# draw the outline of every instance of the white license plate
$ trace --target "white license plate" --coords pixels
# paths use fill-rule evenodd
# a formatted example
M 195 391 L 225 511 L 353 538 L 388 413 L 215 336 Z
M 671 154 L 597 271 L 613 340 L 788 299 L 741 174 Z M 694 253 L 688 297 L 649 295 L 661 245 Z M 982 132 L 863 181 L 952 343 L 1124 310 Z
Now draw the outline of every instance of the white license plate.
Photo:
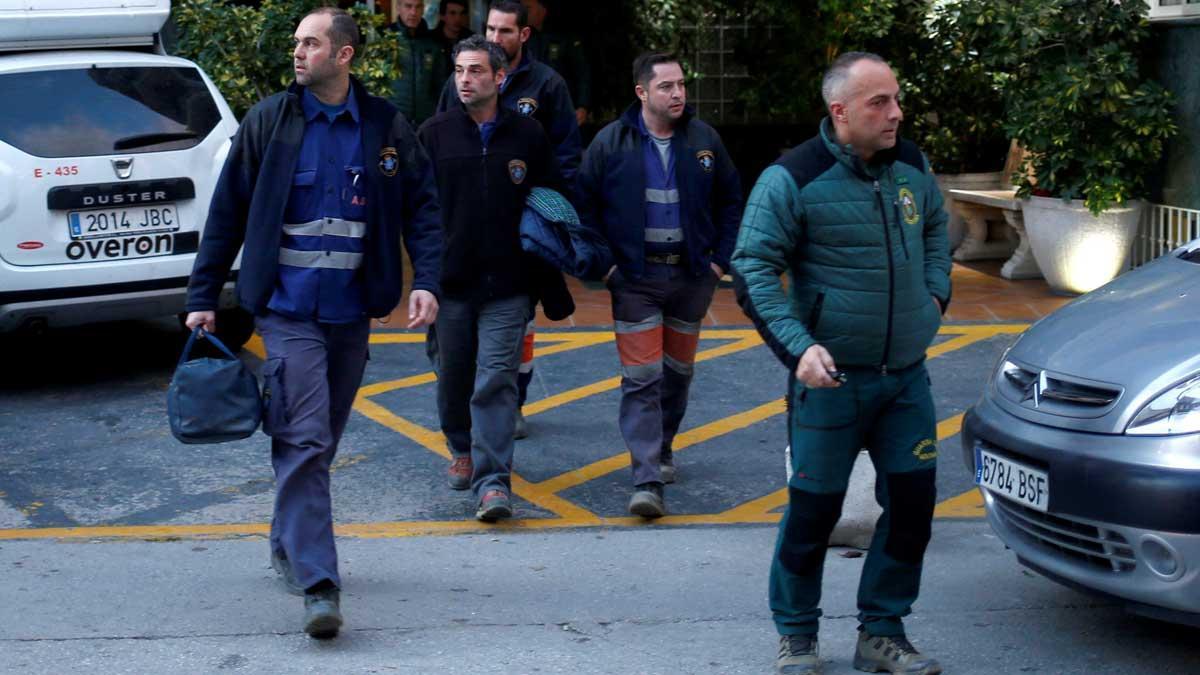
M 89 239 L 137 235 L 159 232 L 172 232 L 181 228 L 175 204 L 154 204 L 156 205 L 77 211 L 68 212 L 68 227 L 72 239 Z
M 1012 460 L 992 453 L 976 445 L 975 452 L 976 468 L 975 483 L 1000 496 L 1041 512 L 1046 512 L 1049 500 L 1049 482 L 1047 473 Z

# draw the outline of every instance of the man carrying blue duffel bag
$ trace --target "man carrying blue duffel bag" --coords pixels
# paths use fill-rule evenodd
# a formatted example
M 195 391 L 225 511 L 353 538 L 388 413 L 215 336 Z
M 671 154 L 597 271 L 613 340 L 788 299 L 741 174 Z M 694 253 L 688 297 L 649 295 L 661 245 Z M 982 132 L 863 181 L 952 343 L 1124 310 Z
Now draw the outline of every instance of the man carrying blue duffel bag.
M 270 537 L 271 563 L 292 592 L 305 595 L 304 631 L 316 638 L 335 637 L 341 625 L 340 586 L 332 522 L 329 472 L 366 364 L 370 317 L 387 317 L 402 298 L 401 237 L 414 264 L 414 280 L 409 306 L 409 329 L 431 324 L 436 316 L 441 240 L 439 207 L 430 163 L 406 119 L 390 103 L 371 95 L 348 73 L 361 40 L 355 21 L 342 9 L 315 9 L 301 21 L 295 33 L 294 66 L 296 81 L 287 90 L 265 99 L 247 113 L 233 143 L 219 181 L 189 286 L 187 326 L 214 331 L 217 297 L 240 247 L 243 253 L 236 291 L 240 305 L 253 314 L 268 355 L 263 368 L 264 430 L 271 438 L 276 497 Z

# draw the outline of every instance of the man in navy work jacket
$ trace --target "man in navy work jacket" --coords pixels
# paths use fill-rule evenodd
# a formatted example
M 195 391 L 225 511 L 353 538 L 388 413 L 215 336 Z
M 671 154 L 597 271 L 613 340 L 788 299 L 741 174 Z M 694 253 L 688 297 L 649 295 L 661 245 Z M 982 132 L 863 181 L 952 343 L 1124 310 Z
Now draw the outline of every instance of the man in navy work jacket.
M 527 8 L 521 2 L 501 0 L 491 3 L 486 22 L 486 39 L 502 47 L 508 60 L 507 74 L 500 87 L 500 105 L 521 115 L 532 117 L 540 123 L 553 144 L 556 159 L 563 177 L 571 187 L 581 159 L 582 145 L 575 110 L 568 86 L 561 76 L 546 64 L 536 61 L 527 48 L 532 32 Z M 518 410 L 513 432 L 518 439 L 528 435 L 528 428 L 520 410 L 526 400 L 529 386 L 533 378 L 533 344 L 535 332 L 533 317 L 526 327 L 518 382 L 519 386 Z M 460 106 L 453 76 L 447 82 L 439 101 L 439 112 Z
M 603 128 L 586 150 L 577 183 L 581 222 L 598 230 L 610 246 L 616 263 L 605 278 L 612 296 L 616 339 L 622 370 L 619 425 L 631 455 L 635 490 L 628 506 L 631 513 L 652 519 L 664 515 L 663 484 L 676 480 L 672 443 L 685 413 L 701 325 L 719 279 L 728 271 L 742 211 L 742 194 L 738 174 L 715 129 L 695 118 L 686 104 L 685 78 L 677 58 L 666 54 L 644 54 L 634 62 L 633 75 L 638 100 L 619 119 Z
M 235 138 L 217 186 L 189 286 L 187 326 L 214 330 L 218 294 L 241 247 L 243 257 L 236 291 L 241 306 L 253 314 L 268 355 L 263 368 L 265 405 L 264 431 L 272 437 L 272 458 L 277 490 L 270 537 L 271 561 L 291 591 L 305 597 L 304 630 L 314 637 L 335 637 L 341 624 L 338 568 L 332 525 L 329 470 L 365 368 L 370 317 L 387 317 L 401 299 L 402 287 L 401 237 L 414 263 L 414 280 L 409 306 L 410 329 L 436 320 L 440 254 L 439 209 L 430 163 L 405 118 L 390 103 L 370 95 L 349 74 L 360 36 L 355 22 L 344 10 L 323 7 L 304 17 L 295 32 L 294 66 L 296 81 L 288 90 L 265 99 L 248 112 Z
M 532 186 L 564 189 L 551 146 L 540 125 L 498 104 L 498 89 L 505 76 L 506 57 L 501 47 L 474 35 L 454 46 L 455 78 L 462 105 L 435 116 L 422 125 L 417 134 L 434 162 L 441 202 L 445 250 L 441 277 L 442 305 L 436 322 L 439 417 L 453 457 L 449 478 L 454 489 L 472 488 L 478 504 L 476 518 L 488 522 L 512 516 L 510 496 L 519 355 L 525 325 L 532 312 L 531 296 L 539 294 L 545 267 L 522 252 L 519 229 L 526 199 Z

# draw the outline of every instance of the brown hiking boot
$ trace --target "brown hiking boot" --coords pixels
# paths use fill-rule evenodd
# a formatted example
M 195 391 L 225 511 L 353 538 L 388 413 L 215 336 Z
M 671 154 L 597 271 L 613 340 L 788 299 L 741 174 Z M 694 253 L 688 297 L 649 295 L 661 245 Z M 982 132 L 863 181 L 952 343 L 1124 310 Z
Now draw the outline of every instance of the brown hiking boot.
M 473 471 L 473 465 L 470 456 L 455 456 L 447 472 L 447 481 L 450 487 L 455 490 L 465 490 L 470 488 Z
M 869 635 L 866 631 L 860 630 L 853 664 L 855 669 L 866 672 L 900 673 L 922 675 L 937 675 L 943 671 L 938 660 L 922 655 L 903 635 L 891 637 Z
M 818 675 L 822 672 L 817 639 L 817 635 L 782 635 L 780 639 L 780 645 L 776 663 L 776 675 Z

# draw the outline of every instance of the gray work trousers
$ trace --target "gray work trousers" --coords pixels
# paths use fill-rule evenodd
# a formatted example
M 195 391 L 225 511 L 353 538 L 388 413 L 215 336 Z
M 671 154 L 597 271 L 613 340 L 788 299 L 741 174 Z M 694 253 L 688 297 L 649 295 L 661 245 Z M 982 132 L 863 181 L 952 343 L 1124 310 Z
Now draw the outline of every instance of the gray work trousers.
M 682 267 L 647 263 L 643 279 L 625 279 L 618 269 L 609 277 L 608 286 L 612 296 L 616 341 L 622 368 L 619 428 L 630 452 L 634 485 L 662 483 L 660 464 L 673 462 L 672 443 L 686 412 L 701 324 L 711 302 L 718 280 L 709 269 L 699 277 L 693 277 Z
M 267 398 L 262 429 L 272 438 L 272 461 L 276 482 L 276 496 L 270 536 L 272 551 L 288 560 L 299 585 L 307 589 L 326 579 L 340 587 L 333 527 L 329 471 L 365 369 L 370 323 L 366 319 L 342 325 L 292 319 L 272 312 L 256 317 L 256 328 L 266 347 L 267 359 L 263 367 L 264 394 Z
M 530 298 L 524 294 L 491 301 L 470 301 L 445 298 L 441 300 L 436 325 L 438 385 L 438 408 L 441 426 L 453 456 L 471 456 L 473 466 L 472 489 L 479 500 L 490 490 L 499 489 L 510 493 L 514 446 L 513 434 L 517 404 L 517 379 L 522 341 L 531 310 Z

